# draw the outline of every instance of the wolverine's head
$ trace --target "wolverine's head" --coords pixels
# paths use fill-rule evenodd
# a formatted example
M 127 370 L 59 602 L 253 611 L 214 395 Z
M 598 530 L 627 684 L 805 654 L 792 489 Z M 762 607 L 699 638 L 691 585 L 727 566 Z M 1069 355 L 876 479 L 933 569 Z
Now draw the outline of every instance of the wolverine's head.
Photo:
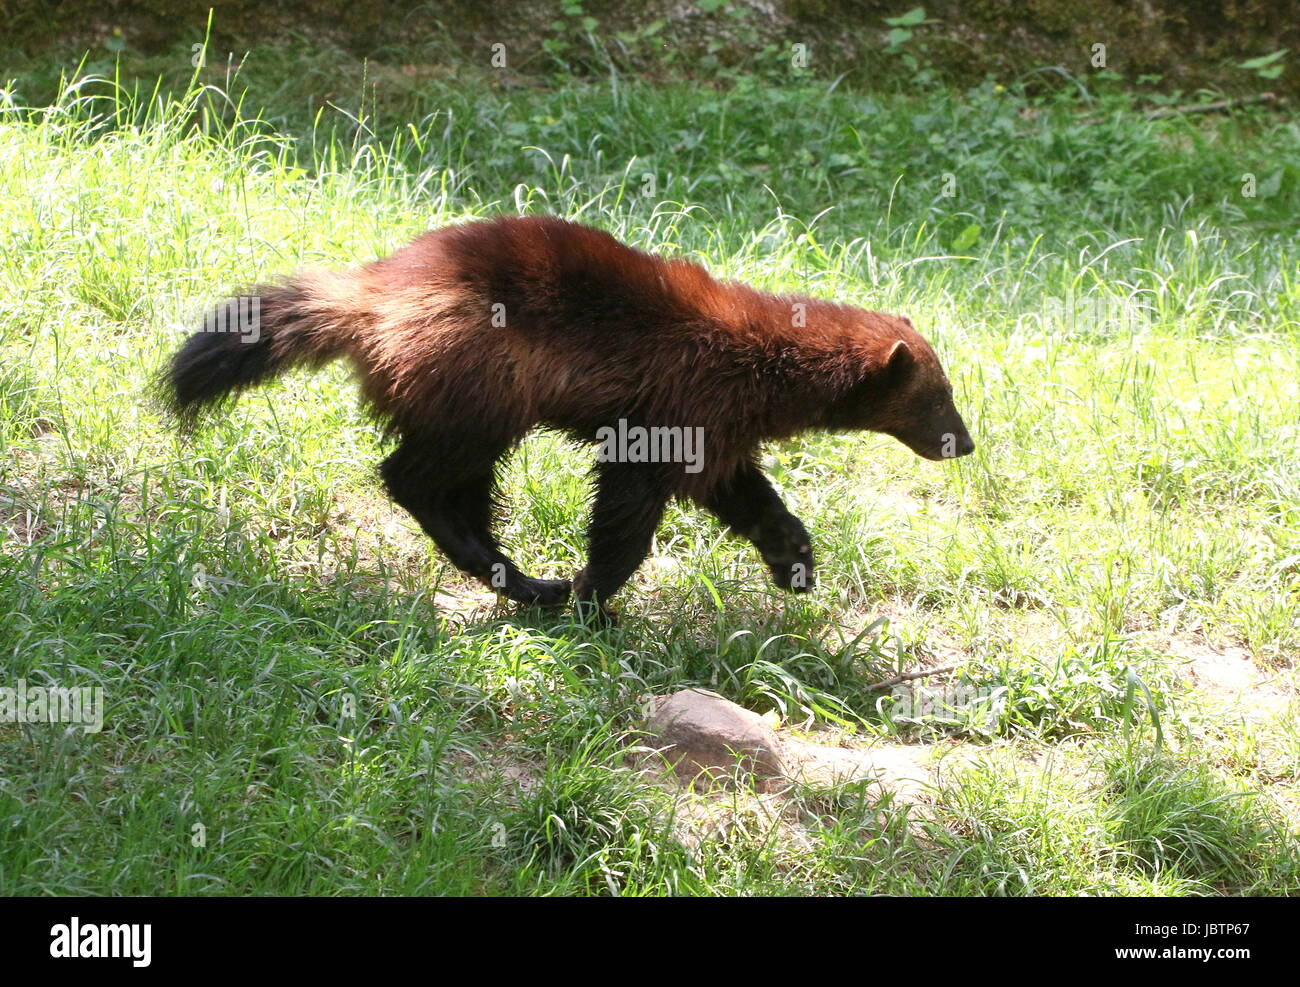
M 856 373 L 858 380 L 829 408 L 828 423 L 832 428 L 861 428 L 883 433 L 898 439 L 918 455 L 935 461 L 969 455 L 976 446 L 953 402 L 953 389 L 932 348 L 915 330 L 909 319 L 864 312 L 870 319 L 870 343 L 864 350 L 861 364 Z

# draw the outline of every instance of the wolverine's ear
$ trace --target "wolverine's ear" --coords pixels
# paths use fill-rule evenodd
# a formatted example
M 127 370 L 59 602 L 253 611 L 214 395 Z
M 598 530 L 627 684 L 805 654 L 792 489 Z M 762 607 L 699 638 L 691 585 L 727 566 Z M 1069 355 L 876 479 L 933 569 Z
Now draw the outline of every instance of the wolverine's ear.
M 911 349 L 904 340 L 900 339 L 893 343 L 885 359 L 885 368 L 892 373 L 902 372 L 911 368 L 915 361 L 915 357 Z

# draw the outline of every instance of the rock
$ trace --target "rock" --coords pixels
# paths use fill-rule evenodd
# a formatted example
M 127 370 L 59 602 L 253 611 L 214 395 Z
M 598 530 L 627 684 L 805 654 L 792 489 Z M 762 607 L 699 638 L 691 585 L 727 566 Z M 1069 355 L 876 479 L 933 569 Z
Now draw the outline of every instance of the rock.
M 759 715 L 707 690 L 683 690 L 657 701 L 657 709 L 648 723 L 648 744 L 657 749 L 684 780 L 726 783 L 737 777 L 748 775 L 761 782 L 784 778 L 785 773 L 780 742 L 775 733 Z

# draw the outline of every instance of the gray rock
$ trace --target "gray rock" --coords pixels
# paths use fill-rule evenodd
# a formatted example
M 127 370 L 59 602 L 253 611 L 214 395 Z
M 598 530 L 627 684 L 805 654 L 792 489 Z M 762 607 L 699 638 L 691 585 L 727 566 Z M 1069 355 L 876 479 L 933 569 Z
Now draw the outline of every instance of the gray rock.
M 707 690 L 682 690 L 670 696 L 656 699 L 657 708 L 648 725 L 648 745 L 658 749 L 682 779 L 698 782 L 726 782 L 748 776 L 761 783 L 785 776 L 780 740 L 759 715 Z

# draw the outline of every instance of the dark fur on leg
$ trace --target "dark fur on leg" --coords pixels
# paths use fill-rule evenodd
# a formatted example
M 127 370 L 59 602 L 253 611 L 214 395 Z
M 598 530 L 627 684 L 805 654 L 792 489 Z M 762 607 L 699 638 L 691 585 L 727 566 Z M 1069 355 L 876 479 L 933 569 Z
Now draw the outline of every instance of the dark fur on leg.
M 478 451 L 487 464 L 463 462 L 459 471 L 454 456 L 439 456 L 446 448 L 429 441 L 415 442 L 406 441 L 379 467 L 387 489 L 395 501 L 410 513 L 454 565 L 510 599 L 523 604 L 557 607 L 567 601 L 572 585 L 568 579 L 547 580 L 528 577 L 500 550 L 490 528 L 496 481 L 491 451 L 479 444 Z M 460 444 L 460 450 L 474 447 Z
M 662 468 L 656 465 L 608 462 L 598 465 L 596 494 L 588 530 L 589 554 L 587 565 L 574 577 L 573 590 L 580 617 L 612 623 L 616 619 L 607 602 L 637 570 L 650 550 L 654 535 L 672 490 L 672 485 Z
M 810 537 L 804 525 L 790 512 L 756 463 L 747 462 L 703 498 L 701 502 L 735 533 L 752 541 L 771 571 L 774 582 L 781 588 L 798 593 L 810 592 L 815 582 L 814 563 Z

